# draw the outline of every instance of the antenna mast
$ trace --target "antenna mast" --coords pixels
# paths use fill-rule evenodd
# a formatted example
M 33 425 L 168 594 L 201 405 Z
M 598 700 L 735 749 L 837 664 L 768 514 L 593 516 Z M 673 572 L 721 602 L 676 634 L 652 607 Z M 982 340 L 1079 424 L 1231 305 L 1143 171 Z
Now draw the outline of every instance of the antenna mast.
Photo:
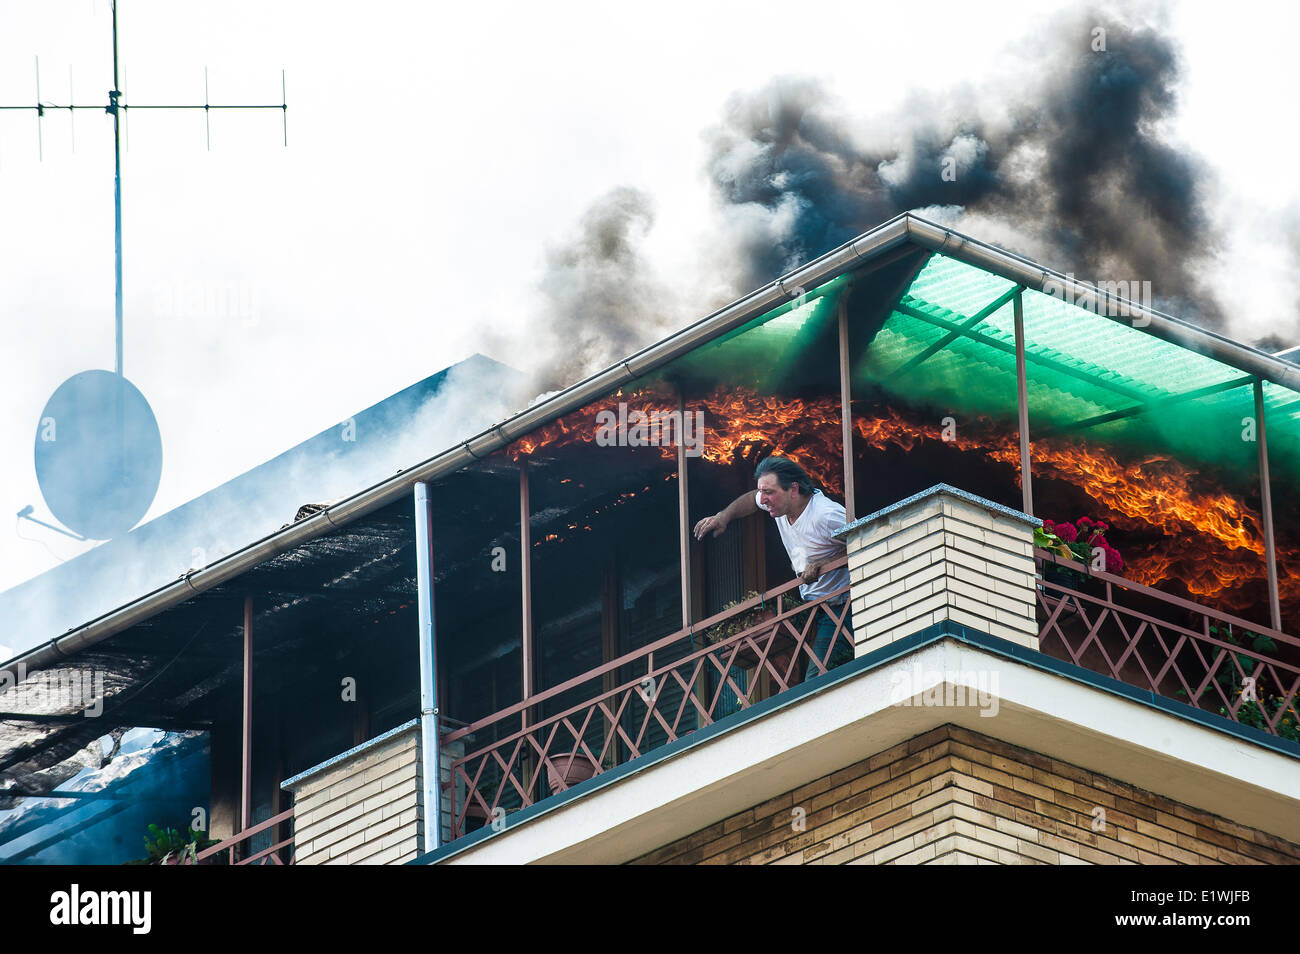
M 115 172 L 114 176 L 115 286 L 115 369 L 118 376 L 123 376 L 123 279 L 121 173 L 121 129 L 129 109 L 202 109 L 205 113 L 205 123 L 208 127 L 208 146 L 210 150 L 210 126 L 208 119 L 211 109 L 281 109 L 284 131 L 284 144 L 287 148 L 287 110 L 285 73 L 282 69 L 282 103 L 276 104 L 235 105 L 208 103 L 207 71 L 205 66 L 205 103 L 201 105 L 129 105 L 122 101 L 123 95 L 119 88 L 119 66 L 117 8 L 117 0 L 112 0 L 113 87 L 108 93 L 109 101 L 107 106 L 45 104 L 40 101 L 39 57 L 36 61 L 36 82 L 37 102 L 35 106 L 0 106 L 0 110 L 34 109 L 38 120 L 38 152 L 43 160 L 43 143 L 41 133 L 41 122 L 47 109 L 67 109 L 71 116 L 79 109 L 103 109 L 113 117 Z

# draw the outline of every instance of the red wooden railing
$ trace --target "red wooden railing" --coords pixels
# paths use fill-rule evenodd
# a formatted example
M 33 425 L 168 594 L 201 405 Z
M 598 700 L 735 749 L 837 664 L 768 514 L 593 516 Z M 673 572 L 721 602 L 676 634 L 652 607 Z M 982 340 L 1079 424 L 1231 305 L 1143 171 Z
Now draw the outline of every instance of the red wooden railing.
M 294 814 L 291 808 L 198 853 L 195 860 L 182 859 L 181 864 L 219 863 L 216 858 L 224 852 L 227 856 L 224 863 L 234 865 L 277 865 L 294 864 L 294 839 L 292 835 L 276 844 L 251 854 L 247 854 L 247 842 L 255 835 L 291 820 Z
M 1148 587 L 1109 573 L 1097 571 L 1044 550 L 1034 550 L 1040 566 L 1037 594 L 1041 651 L 1136 686 L 1293 740 L 1300 740 L 1297 730 L 1297 694 L 1300 688 L 1300 640 L 1279 631 Z M 1044 578 L 1042 567 L 1052 564 L 1085 575 L 1070 585 L 1060 579 Z M 1274 648 L 1254 649 L 1255 637 L 1264 637 Z
M 582 777 L 597 774 L 705 727 L 734 711 L 753 705 L 765 680 L 773 693 L 784 691 L 809 676 L 826 672 L 829 655 L 839 641 L 853 642 L 847 627 L 848 603 L 831 604 L 847 595 L 848 586 L 813 602 L 791 605 L 786 596 L 799 582 L 792 581 L 554 687 L 538 693 L 513 706 L 443 736 L 443 745 L 463 740 L 467 748 L 484 735 L 500 736 L 452 761 L 450 778 L 443 783 L 451 808 L 453 839 L 464 833 L 471 819 L 483 823 L 575 785 L 575 762 Z M 635 675 L 557 713 L 537 720 L 532 716 L 547 702 L 588 683 L 631 669 Z M 705 642 L 705 632 L 745 613 L 770 610 L 772 616 L 715 642 Z M 832 620 L 833 639 L 821 658 L 814 652 L 813 641 L 822 619 Z M 846 565 L 843 557 L 824 568 L 829 570 Z M 737 668 L 753 673 L 741 680 Z
M 815 602 L 790 606 L 785 597 L 799 582 L 792 581 L 478 721 L 442 735 L 443 744 L 459 741 L 469 752 L 453 760 L 443 790 L 451 808 L 451 837 L 577 784 L 571 766 L 580 764 L 582 778 L 606 771 L 753 704 L 765 673 L 774 694 L 801 682 L 805 664 L 813 674 L 826 672 L 826 658 L 818 659 L 811 648 L 817 626 L 824 617 L 833 620 L 836 640 L 853 640 L 845 625 L 846 605 L 831 606 L 848 588 Z M 1040 651 L 1138 687 L 1290 739 L 1300 739 L 1296 714 L 1300 701 L 1300 640 L 1286 634 L 1058 556 L 1036 548 Z M 703 643 L 702 634 L 721 623 L 768 606 L 774 615 L 714 643 Z M 590 697 L 544 718 L 533 717 L 545 703 L 594 682 L 605 682 L 613 674 L 619 685 L 592 690 Z M 1082 582 L 1062 581 L 1042 568 L 1049 563 L 1081 574 Z M 754 674 L 743 686 L 737 680 L 738 665 Z M 1258 636 L 1273 642 L 1267 650 L 1254 648 Z M 734 695 L 730 708 L 723 705 L 726 688 Z

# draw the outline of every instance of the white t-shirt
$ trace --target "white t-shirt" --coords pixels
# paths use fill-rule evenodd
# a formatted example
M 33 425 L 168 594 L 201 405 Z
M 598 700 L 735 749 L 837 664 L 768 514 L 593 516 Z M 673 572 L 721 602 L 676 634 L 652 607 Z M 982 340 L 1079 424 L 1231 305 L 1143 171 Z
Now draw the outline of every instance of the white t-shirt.
M 846 511 L 842 505 L 829 499 L 819 490 L 815 490 L 796 522 L 791 524 L 787 517 L 774 518 L 796 575 L 801 574 L 810 563 L 822 564 L 846 555 L 846 548 L 843 542 L 832 537 L 832 533 L 846 524 Z M 800 593 L 805 600 L 814 600 L 849 585 L 848 567 L 841 567 L 833 571 L 822 574 L 813 584 L 801 584 Z M 761 500 L 761 494 L 756 492 L 756 503 L 760 509 L 767 511 Z M 846 592 L 836 602 L 847 598 Z

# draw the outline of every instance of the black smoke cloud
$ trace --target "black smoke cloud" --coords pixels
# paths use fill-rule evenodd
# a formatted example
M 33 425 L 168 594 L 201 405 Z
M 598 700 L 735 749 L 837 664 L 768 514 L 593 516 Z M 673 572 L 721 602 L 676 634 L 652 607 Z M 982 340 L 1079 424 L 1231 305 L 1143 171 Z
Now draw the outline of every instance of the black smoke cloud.
M 639 190 L 624 187 L 612 190 L 594 203 L 584 215 L 574 235 L 547 251 L 545 273 L 540 286 L 545 304 L 542 323 L 546 337 L 536 336 L 531 344 L 542 359 L 536 377 L 537 388 L 548 389 L 566 386 L 629 355 L 658 332 L 667 294 L 640 251 L 640 243 L 655 221 L 651 199 Z
M 1156 27 L 1128 24 L 1097 16 L 1082 16 L 1060 31 L 1019 74 L 1030 78 L 1018 89 L 957 90 L 940 100 L 915 98 L 890 124 L 868 132 L 841 110 L 814 80 L 779 78 L 757 93 L 737 96 L 728 104 L 725 121 L 709 133 L 709 174 L 725 213 L 737 221 L 738 281 L 752 288 L 833 248 L 900 212 L 916 209 L 957 226 L 980 224 L 980 234 L 1083 279 L 1151 281 L 1157 305 L 1210 326 L 1220 324 L 1221 311 L 1198 269 L 1216 248 L 1207 208 L 1215 184 L 1201 163 L 1164 139 L 1162 131 L 1175 112 L 1179 57 L 1171 38 Z M 753 229 L 766 216 L 769 228 Z
M 671 288 L 657 278 L 640 249 L 654 221 L 649 197 L 631 188 L 617 189 L 595 201 L 567 242 L 549 250 L 541 289 L 546 307 L 526 340 L 537 389 L 561 388 L 603 368 L 708 311 L 763 285 L 904 211 L 913 211 L 1086 281 L 1149 282 L 1154 307 L 1205 327 L 1223 330 L 1231 311 L 1222 305 L 1210 276 L 1224 268 L 1222 226 L 1210 214 L 1224 193 L 1205 163 L 1170 138 L 1182 81 L 1179 51 L 1169 32 L 1156 24 L 1085 12 L 1022 41 L 1010 51 L 1011 77 L 974 87 L 955 84 L 944 94 L 918 94 L 892 115 L 873 108 L 869 87 L 849 103 L 836 101 L 817 80 L 789 76 L 729 99 L 718 124 L 705 132 L 707 178 L 719 206 L 716 233 L 696 251 L 697 274 L 676 274 Z M 1273 349 L 1300 333 L 1299 322 L 1258 342 Z M 1300 264 L 1300 216 L 1275 213 L 1290 224 L 1295 260 Z

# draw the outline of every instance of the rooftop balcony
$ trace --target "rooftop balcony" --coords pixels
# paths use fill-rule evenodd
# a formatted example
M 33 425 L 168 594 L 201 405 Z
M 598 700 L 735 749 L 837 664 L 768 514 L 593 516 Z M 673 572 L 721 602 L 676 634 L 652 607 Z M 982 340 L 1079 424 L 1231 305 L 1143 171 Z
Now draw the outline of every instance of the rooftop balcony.
M 828 653 L 813 652 L 813 637 L 824 620 L 837 640 L 852 643 L 856 657 L 891 658 L 898 644 L 942 637 L 988 640 L 1036 666 L 1055 660 L 1055 672 L 1103 686 L 1183 719 L 1255 740 L 1277 739 L 1300 755 L 1295 712 L 1300 683 L 1300 639 L 1033 547 L 1034 518 L 943 484 L 854 522 L 843 531 L 852 585 L 813 602 L 801 602 L 793 580 L 467 725 L 441 725 L 440 844 L 505 830 L 556 805 L 658 763 L 655 756 L 746 721 L 754 712 L 777 710 L 801 688 L 826 681 Z M 372 744 L 328 764 L 343 800 L 324 814 L 345 819 L 385 817 L 367 800 L 360 809 L 345 780 L 400 779 L 424 825 L 419 778 L 377 768 Z M 299 846 L 299 860 L 331 860 L 367 841 L 365 823 L 333 828 L 333 841 Z M 418 745 L 415 722 L 405 727 L 407 743 Z M 395 838 L 390 825 L 377 835 Z
M 926 640 L 954 640 L 1161 713 L 1166 722 L 1296 755 L 1297 645 L 1283 630 L 1300 615 L 1300 537 L 1293 486 L 1300 475 L 1300 408 L 1294 367 L 1107 295 L 1078 298 L 1079 284 L 908 216 L 398 477 L 316 513 L 209 569 L 32 653 L 32 663 L 111 666 L 125 692 L 110 713 L 120 723 L 209 733 L 212 832 L 245 831 L 208 857 L 301 862 L 409 861 L 437 846 L 480 844 L 569 802 L 612 789 L 664 760 L 775 719 L 854 673 L 865 677 Z M 794 459 L 848 514 L 851 618 L 831 599 L 801 604 L 772 521 L 754 514 L 715 539 L 693 540 L 692 522 L 752 490 L 754 464 L 769 453 Z M 1109 573 L 1038 545 L 1032 516 L 1104 517 L 1128 565 Z M 856 657 L 829 673 L 811 638 L 827 627 Z M 28 727 L 27 759 L 50 739 L 72 744 L 75 730 Z M 282 792 L 294 793 L 295 845 L 286 845 Z M 963 489 L 925 494 L 939 480 Z

